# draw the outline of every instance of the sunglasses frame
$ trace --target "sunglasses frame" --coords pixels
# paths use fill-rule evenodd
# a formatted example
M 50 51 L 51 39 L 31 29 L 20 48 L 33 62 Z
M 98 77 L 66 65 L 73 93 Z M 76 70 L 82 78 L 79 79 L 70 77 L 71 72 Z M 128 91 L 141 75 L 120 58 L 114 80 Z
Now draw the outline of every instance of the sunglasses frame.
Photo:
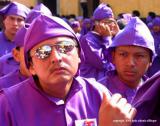
M 74 47 L 78 47 L 78 46 L 77 42 L 73 40 L 74 41 L 60 41 L 55 44 L 46 44 L 41 46 L 37 49 L 35 50 L 34 55 L 39 59 L 45 59 L 49 57 L 53 49 L 53 48 L 60 54 L 67 54 L 67 53 L 72 51 L 74 48 Z M 45 48 L 50 47 L 47 49 L 51 49 L 48 51 L 47 51 L 41 48 L 45 47 L 47 47 Z

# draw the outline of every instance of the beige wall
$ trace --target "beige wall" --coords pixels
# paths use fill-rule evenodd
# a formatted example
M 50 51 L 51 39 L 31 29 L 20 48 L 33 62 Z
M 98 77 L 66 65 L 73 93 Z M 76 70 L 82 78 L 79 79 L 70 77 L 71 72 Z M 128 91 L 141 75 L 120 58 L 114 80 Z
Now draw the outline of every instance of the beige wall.
M 59 4 L 57 8 L 58 8 L 60 15 L 66 15 L 75 14 L 77 17 L 80 13 L 80 9 L 79 0 L 57 0 L 57 1 Z M 28 7 L 36 5 L 37 1 L 38 0 L 10 0 L 12 1 L 16 1 L 23 4 L 27 5 Z
M 125 12 L 130 13 L 134 10 L 139 10 L 141 14 L 141 18 L 142 17 L 148 16 L 147 15 L 149 11 L 153 11 L 157 13 L 159 16 L 160 14 L 160 0 L 100 0 L 100 2 L 102 2 L 109 3 L 112 7 L 113 10 L 116 16 L 117 15 L 120 13 Z M 59 0 L 60 2 L 60 14 L 73 14 L 80 15 L 81 13 L 80 5 L 79 4 L 79 0 Z
M 131 13 L 133 9 L 134 10 L 136 9 L 140 11 L 141 15 L 141 17 L 145 17 L 149 11 L 153 11 L 160 15 L 160 0 L 100 0 L 100 2 L 102 2 L 109 3 L 111 6 L 116 16 L 117 15 L 120 13 L 125 12 Z M 60 15 L 64 14 L 63 15 L 73 14 L 77 15 L 77 16 L 81 14 L 81 9 L 79 4 L 79 0 L 57 0 L 59 4 L 58 6 L 60 14 Z M 16 1 L 24 4 L 30 7 L 30 6 L 34 6 L 37 2 L 37 0 L 13 0 L 11 1 Z
M 59 1 L 60 5 L 60 8 L 59 6 L 60 10 L 60 15 L 64 14 L 65 15 L 73 14 L 78 15 L 79 15 L 79 8 L 80 10 L 79 4 L 79 0 L 59 0 L 60 2 Z
M 34 6 L 36 5 L 37 1 L 38 0 L 10 0 L 12 1 L 16 1 L 25 5 L 29 7 Z
M 101 2 L 104 2 L 109 4 L 113 7 L 112 8 L 116 15 L 119 13 L 126 12 L 131 13 L 133 9 L 134 10 L 136 9 L 140 11 L 141 15 L 141 17 L 144 17 L 148 15 L 146 14 L 150 11 L 153 11 L 157 13 L 158 14 L 160 14 L 160 0 L 101 0 Z

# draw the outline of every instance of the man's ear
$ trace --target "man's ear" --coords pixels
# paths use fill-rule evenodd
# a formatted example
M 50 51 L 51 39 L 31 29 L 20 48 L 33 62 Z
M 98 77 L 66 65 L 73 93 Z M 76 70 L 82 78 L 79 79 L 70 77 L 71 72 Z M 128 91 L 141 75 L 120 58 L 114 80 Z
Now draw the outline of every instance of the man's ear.
M 80 65 L 81 61 L 80 56 L 78 59 L 78 62 Z
M 152 62 L 150 62 L 149 67 L 152 66 Z
M 2 28 L 5 29 L 5 20 L 6 16 L 1 17 L 3 18 L 2 21 Z
M 78 59 L 78 63 L 81 63 L 81 58 L 80 60 L 81 54 L 81 53 L 80 49 L 77 49 L 78 54 L 79 58 Z
M 36 75 L 36 73 L 34 69 L 34 66 L 32 61 L 29 61 L 29 71 L 32 75 Z
M 111 57 L 112 56 L 111 58 L 112 62 L 111 60 L 112 64 L 115 64 L 115 53 L 114 49 L 111 53 Z
M 12 53 L 13 57 L 15 61 L 20 62 L 20 51 L 15 48 L 13 48 Z

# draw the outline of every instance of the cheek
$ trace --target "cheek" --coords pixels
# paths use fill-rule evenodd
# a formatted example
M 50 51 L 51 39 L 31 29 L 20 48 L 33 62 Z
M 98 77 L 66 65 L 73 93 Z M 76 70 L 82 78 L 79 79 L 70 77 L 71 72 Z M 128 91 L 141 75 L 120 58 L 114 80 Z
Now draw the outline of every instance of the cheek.
M 137 71 L 139 76 L 143 76 L 147 71 L 149 67 L 149 64 L 142 64 L 144 65 L 140 65 L 137 67 Z
M 71 67 L 72 68 L 72 72 L 76 73 L 78 69 L 80 61 L 80 59 L 78 55 L 79 54 L 75 55 L 72 57 L 68 59 L 70 60 L 68 60 Z
M 120 71 L 124 69 L 126 65 L 125 66 L 125 61 L 120 58 L 116 57 L 113 59 L 113 64 L 114 64 L 117 71 Z
M 25 22 L 23 21 L 18 23 L 19 27 L 21 27 L 25 25 Z
M 80 62 L 80 58 L 77 57 L 73 59 L 73 65 L 77 68 L 78 67 Z
M 21 65 L 25 66 L 25 62 L 24 55 L 21 55 L 20 58 L 20 64 L 23 64 Z
M 112 58 L 112 63 L 115 65 L 121 65 L 122 64 L 123 65 L 125 61 L 123 61 L 125 60 L 121 58 L 117 55 L 112 55 L 113 59 Z
M 119 71 L 124 71 L 122 70 L 126 67 L 125 66 L 124 64 L 120 64 L 118 61 L 115 65 L 116 70 Z
M 139 69 L 146 70 L 148 69 L 151 64 L 150 62 L 146 60 L 147 61 L 145 61 L 140 64 L 139 65 Z
M 3 22 L 3 23 L 5 27 L 9 25 L 8 20 L 5 19 Z
M 36 75 L 44 74 L 44 70 L 45 72 L 47 68 L 47 63 L 44 64 L 43 62 L 37 60 L 32 58 L 32 65 L 30 67 L 30 71 L 33 75 L 37 74 Z

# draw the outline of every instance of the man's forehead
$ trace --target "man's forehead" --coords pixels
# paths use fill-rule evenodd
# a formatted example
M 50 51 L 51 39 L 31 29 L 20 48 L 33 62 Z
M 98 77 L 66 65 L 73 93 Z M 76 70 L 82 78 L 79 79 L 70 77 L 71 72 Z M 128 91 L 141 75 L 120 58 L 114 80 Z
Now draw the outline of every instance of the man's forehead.
M 30 50 L 34 50 L 38 48 L 43 45 L 48 44 L 55 44 L 61 41 L 75 42 L 77 42 L 72 38 L 63 36 L 61 37 L 56 37 L 52 38 L 39 42 L 40 43 L 36 45 Z
M 115 19 L 113 18 L 106 18 L 100 21 L 104 22 L 115 22 Z
M 125 46 L 119 46 L 115 48 L 117 52 L 118 51 L 125 51 L 132 52 L 130 51 L 141 52 L 139 51 L 144 52 L 148 51 L 149 53 L 149 49 L 143 47 L 132 45 L 127 45 Z
M 25 19 L 21 16 L 17 15 L 7 15 L 4 17 L 9 17 L 17 19 L 22 19 L 23 20 Z

